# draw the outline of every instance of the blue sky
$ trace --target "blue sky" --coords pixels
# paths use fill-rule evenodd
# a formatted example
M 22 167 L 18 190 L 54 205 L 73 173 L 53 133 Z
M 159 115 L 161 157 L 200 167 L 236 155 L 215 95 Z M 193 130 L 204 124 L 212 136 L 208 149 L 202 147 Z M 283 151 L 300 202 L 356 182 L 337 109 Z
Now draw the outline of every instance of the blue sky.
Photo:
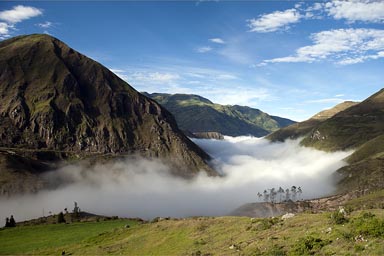
M 105 65 L 139 91 L 173 93 L 191 93 L 201 95 L 216 103 L 246 105 L 260 109 L 270 114 L 286 117 L 299 121 L 306 119 L 318 112 L 346 100 L 362 100 L 384 87 L 384 1 L 357 0 L 353 1 L 179 1 L 156 2 L 122 1 L 113 2 L 93 1 L 74 2 L 56 1 L 0 2 L 0 40 L 22 34 L 47 33 L 60 39 L 73 48 Z

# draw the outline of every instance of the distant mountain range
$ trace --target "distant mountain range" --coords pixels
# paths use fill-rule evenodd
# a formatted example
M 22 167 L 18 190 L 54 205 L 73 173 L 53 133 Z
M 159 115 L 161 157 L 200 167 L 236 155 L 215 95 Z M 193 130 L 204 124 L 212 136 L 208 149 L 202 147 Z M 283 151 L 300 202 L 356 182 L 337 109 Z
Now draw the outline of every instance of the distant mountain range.
M 345 102 L 326 112 L 321 112 L 310 119 L 284 128 L 269 135 L 267 138 L 273 141 L 284 141 L 285 139 L 303 137 L 301 143 L 303 146 L 312 147 L 325 151 L 348 150 L 354 149 L 355 151 L 346 161 L 350 164 L 340 169 L 337 173 L 339 180 L 338 187 L 340 191 L 358 190 L 362 193 L 377 189 L 384 188 L 384 88 L 370 97 L 360 103 L 352 102 Z
M 0 163 L 0 194 L 7 194 L 17 191 L 34 191 L 44 186 L 37 176 L 59 160 L 69 160 L 87 158 L 97 155 L 97 159 L 138 154 L 142 156 L 160 158 L 169 164 L 174 174 L 189 178 L 201 170 L 211 175 L 217 175 L 205 162 L 211 158 L 207 154 L 185 136 L 179 129 L 172 115 L 156 102 L 142 95 L 102 65 L 72 49 L 59 40 L 48 35 L 37 35 L 20 36 L 0 42 Z
M 260 137 L 268 134 L 281 128 L 296 123 L 292 120 L 276 116 L 272 116 L 260 110 L 244 106 L 233 105 L 224 105 L 216 104 L 207 99 L 197 95 L 187 94 L 174 94 L 154 93 L 150 94 L 145 92 L 143 94 L 150 98 L 155 100 L 172 113 L 175 117 L 176 121 L 181 129 L 193 133 L 197 133 L 216 132 L 225 135 L 233 136 L 250 135 Z

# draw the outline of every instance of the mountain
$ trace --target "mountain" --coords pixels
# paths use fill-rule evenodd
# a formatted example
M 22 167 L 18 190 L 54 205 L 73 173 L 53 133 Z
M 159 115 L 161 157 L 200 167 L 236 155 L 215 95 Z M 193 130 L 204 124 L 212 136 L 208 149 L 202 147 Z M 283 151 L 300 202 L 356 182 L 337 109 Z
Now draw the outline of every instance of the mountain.
M 268 135 L 267 138 L 273 141 L 283 141 L 287 139 L 296 139 L 304 136 L 311 132 L 313 129 L 323 121 L 330 118 L 340 112 L 348 108 L 357 104 L 357 102 L 348 101 L 341 103 L 330 109 L 322 111 L 316 114 L 309 119 L 302 122 L 299 122 L 280 129 Z
M 0 65 L 2 69 L 0 76 L 0 148 L 10 150 L 19 157 L 28 157 L 35 160 L 53 160 L 81 158 L 91 155 L 103 156 L 104 155 L 113 156 L 137 154 L 147 157 L 159 157 L 171 166 L 174 173 L 186 177 L 191 177 L 201 169 L 212 175 L 216 174 L 205 162 L 211 158 L 180 131 L 172 115 L 165 109 L 154 101 L 142 95 L 102 65 L 72 49 L 59 40 L 50 36 L 35 34 L 36 35 L 20 36 L 0 42 Z M 9 161 L 10 155 L 2 153 L 4 158 Z M 26 172 L 30 171 L 25 165 L 22 169 Z
M 348 165 L 338 170 L 335 175 L 337 181 L 337 188 L 339 192 L 346 192 L 354 190 L 358 191 L 363 194 L 375 190 L 384 188 L 384 88 L 367 99 L 359 103 L 347 102 L 339 105 L 327 112 L 321 112 L 308 120 L 282 129 L 268 136 L 271 141 L 282 141 L 288 138 L 294 138 L 303 137 L 301 145 L 331 152 L 339 150 L 354 150 L 353 154 L 346 159 Z
M 291 120 L 279 117 L 271 116 L 259 110 L 248 107 L 235 105 L 233 106 L 216 104 L 207 99 L 197 95 L 186 94 L 182 94 L 142 93 L 155 100 L 166 108 L 174 115 L 179 127 L 183 130 L 193 132 L 191 133 L 217 132 L 224 135 L 234 136 L 251 135 L 259 137 L 264 136 L 280 128 L 296 122 Z
M 328 151 L 354 149 L 384 133 L 384 89 L 383 89 L 360 103 L 350 107 L 321 122 L 311 133 L 304 138 L 303 145 L 309 146 Z

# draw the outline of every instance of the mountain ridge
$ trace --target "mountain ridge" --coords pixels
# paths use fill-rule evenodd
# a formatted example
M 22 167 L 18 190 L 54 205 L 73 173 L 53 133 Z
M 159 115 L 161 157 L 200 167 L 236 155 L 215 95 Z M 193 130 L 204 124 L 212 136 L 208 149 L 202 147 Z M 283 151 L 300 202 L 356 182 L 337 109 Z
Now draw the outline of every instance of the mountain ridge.
M 340 104 L 327 112 L 322 112 L 307 120 L 282 129 L 271 134 L 267 138 L 273 141 L 283 141 L 286 139 L 293 139 L 302 138 L 301 145 L 329 152 L 344 150 L 355 150 L 345 161 L 349 164 L 336 171 L 334 177 L 336 181 L 337 193 L 353 191 L 363 194 L 380 189 L 384 188 L 384 149 L 383 145 L 384 139 L 384 89 L 382 89 L 360 103 L 347 102 Z
M 181 129 L 194 133 L 217 132 L 224 135 L 235 136 L 239 136 L 250 135 L 260 137 L 269 134 L 271 131 L 276 130 L 282 126 L 293 123 L 294 121 L 284 118 L 269 115 L 260 110 L 245 106 L 233 105 L 224 105 L 216 104 L 209 100 L 201 96 L 192 94 L 182 94 L 148 93 L 144 92 L 143 94 L 155 100 L 161 104 L 173 114 Z

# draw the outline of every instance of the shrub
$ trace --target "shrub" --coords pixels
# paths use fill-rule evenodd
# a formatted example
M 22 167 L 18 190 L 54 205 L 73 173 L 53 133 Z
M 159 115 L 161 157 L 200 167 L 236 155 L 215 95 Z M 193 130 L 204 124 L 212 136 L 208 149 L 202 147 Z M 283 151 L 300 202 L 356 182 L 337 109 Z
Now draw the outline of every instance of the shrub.
M 329 240 L 323 240 L 320 238 L 316 238 L 311 236 L 307 236 L 307 237 L 299 239 L 297 243 L 294 245 L 293 250 L 294 255 L 312 255 L 317 253 L 323 247 L 331 243 L 331 241 Z
M 370 236 L 375 237 L 384 237 L 384 219 L 380 219 L 378 218 L 373 214 L 369 212 L 366 212 L 357 218 L 353 220 L 352 225 L 353 230 L 356 235 Z
M 345 217 L 344 213 L 343 213 L 339 211 L 335 211 L 330 215 L 331 223 L 340 225 L 341 224 L 347 223 L 348 221 L 349 220 Z
M 283 250 L 283 247 L 277 245 L 273 245 L 272 248 L 271 248 L 267 251 L 266 251 L 264 255 L 277 256 L 284 256 L 288 254 Z
M 276 224 L 279 223 L 280 219 L 278 218 L 264 218 L 256 221 L 255 229 L 260 231 L 269 229 Z

